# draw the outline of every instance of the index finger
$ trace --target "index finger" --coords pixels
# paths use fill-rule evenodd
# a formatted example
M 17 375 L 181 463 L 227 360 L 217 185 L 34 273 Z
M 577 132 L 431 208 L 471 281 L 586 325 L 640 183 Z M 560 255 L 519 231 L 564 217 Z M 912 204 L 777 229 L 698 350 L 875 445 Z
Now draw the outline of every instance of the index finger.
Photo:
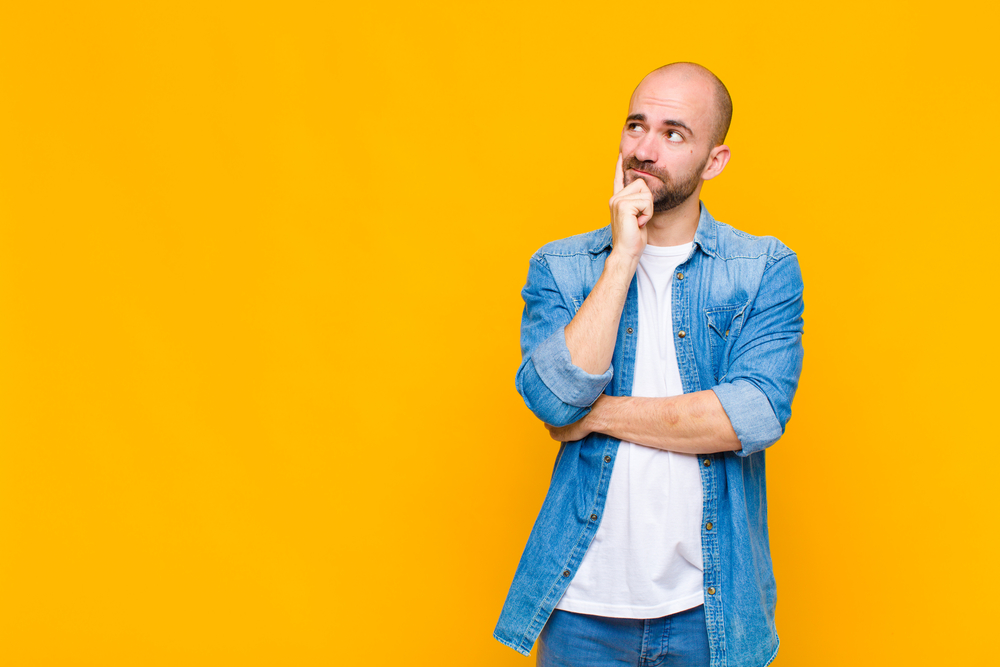
M 613 195 L 621 191 L 624 187 L 624 182 L 623 159 L 620 153 L 619 154 L 616 165 L 613 186 Z

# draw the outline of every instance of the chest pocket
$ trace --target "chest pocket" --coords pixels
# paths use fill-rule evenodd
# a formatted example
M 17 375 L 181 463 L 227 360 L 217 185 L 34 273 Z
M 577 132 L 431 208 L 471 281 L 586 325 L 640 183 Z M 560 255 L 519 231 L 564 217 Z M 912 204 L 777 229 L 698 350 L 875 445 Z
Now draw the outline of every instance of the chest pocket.
M 734 342 L 740 333 L 744 320 L 747 303 L 713 307 L 705 310 L 709 332 L 713 371 L 716 382 L 722 382 L 727 374 L 729 363 L 728 358 Z

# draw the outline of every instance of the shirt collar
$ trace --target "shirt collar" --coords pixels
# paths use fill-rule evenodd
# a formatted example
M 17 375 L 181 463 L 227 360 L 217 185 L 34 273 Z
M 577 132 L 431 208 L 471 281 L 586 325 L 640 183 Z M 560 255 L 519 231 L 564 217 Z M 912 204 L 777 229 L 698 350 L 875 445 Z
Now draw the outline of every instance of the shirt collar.
M 717 256 L 717 230 L 715 221 L 708 211 L 704 203 L 700 201 L 700 216 L 693 243 L 709 256 Z M 612 239 L 611 226 L 609 225 L 597 231 L 594 243 L 589 250 L 594 254 L 599 254 L 612 247 Z

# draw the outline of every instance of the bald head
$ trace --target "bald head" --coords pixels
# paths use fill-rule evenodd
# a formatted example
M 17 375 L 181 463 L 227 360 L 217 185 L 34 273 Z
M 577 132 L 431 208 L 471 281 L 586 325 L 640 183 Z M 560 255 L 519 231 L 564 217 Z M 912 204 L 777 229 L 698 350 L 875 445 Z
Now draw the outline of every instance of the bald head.
M 711 96 L 712 100 L 712 133 L 714 145 L 724 144 L 732 118 L 732 101 L 727 89 L 718 77 L 706 68 L 695 63 L 685 62 L 678 62 L 662 66 L 647 74 L 633 92 L 632 100 L 634 100 L 637 92 L 645 85 L 674 81 L 683 81 L 687 83 L 702 83 Z

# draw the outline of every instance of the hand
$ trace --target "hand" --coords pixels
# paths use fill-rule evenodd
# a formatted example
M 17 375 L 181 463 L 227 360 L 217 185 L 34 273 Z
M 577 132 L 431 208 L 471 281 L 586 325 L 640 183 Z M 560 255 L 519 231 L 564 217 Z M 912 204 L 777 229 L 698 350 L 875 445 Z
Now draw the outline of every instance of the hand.
M 589 413 L 575 423 L 562 427 L 553 426 L 545 423 L 551 437 L 558 442 L 570 442 L 580 440 L 596 430 L 602 411 L 609 407 L 615 399 L 603 393 L 592 405 Z
M 557 427 L 546 423 L 545 426 L 547 428 L 552 439 L 558 442 L 571 442 L 581 440 L 593 431 L 587 425 L 587 416 L 586 416 L 574 423 L 563 427 Z
M 645 225 L 653 213 L 653 198 L 651 192 L 643 179 L 638 178 L 614 195 L 609 202 L 611 213 L 613 251 L 617 251 L 637 262 L 647 242 L 647 230 Z

